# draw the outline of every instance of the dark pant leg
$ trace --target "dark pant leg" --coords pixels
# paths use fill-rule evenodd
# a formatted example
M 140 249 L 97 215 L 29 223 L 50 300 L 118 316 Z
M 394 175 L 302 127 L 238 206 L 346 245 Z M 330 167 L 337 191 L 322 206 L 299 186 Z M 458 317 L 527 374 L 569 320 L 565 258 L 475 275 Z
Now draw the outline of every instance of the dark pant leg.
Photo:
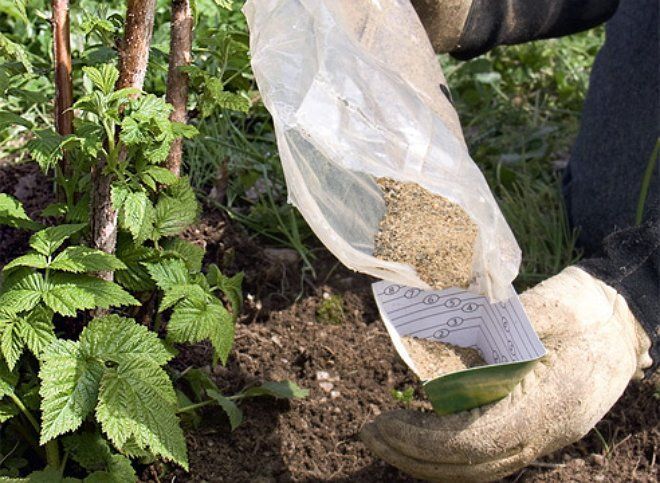
M 582 116 L 582 125 L 572 153 L 565 182 L 565 192 L 571 223 L 580 229 L 580 242 L 588 252 L 597 251 L 604 237 L 615 230 L 633 226 L 643 174 L 659 135 L 659 75 L 658 0 L 622 0 L 618 10 L 606 26 L 606 42 L 595 60 Z M 651 207 L 660 205 L 660 169 L 656 169 L 646 206 Z
M 660 165 L 654 170 L 642 226 L 635 226 L 635 216 L 643 175 L 658 139 L 660 122 L 658 11 L 658 0 L 623 0 L 617 12 L 606 27 L 607 39 L 595 62 L 583 113 L 581 129 L 572 153 L 565 181 L 564 189 L 571 224 L 580 229 L 580 243 L 592 257 L 581 262 L 582 267 L 620 291 L 655 343 L 651 353 L 657 366 L 660 354 Z

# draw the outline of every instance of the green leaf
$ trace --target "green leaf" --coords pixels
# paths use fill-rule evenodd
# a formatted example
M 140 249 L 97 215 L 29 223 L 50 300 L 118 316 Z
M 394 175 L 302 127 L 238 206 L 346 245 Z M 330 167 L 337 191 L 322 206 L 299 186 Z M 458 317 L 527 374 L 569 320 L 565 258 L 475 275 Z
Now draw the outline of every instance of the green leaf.
M 0 111 L 0 129 L 2 129 L 16 125 L 19 125 L 27 128 L 31 130 L 34 124 L 30 121 L 16 114 L 9 111 Z
M 123 270 L 127 267 L 115 256 L 102 251 L 83 246 L 75 246 L 66 248 L 53 260 L 50 266 L 51 269 L 59 270 L 76 273 Z
M 80 337 L 81 346 L 85 352 L 105 361 L 110 361 L 120 364 L 125 362 L 136 361 L 154 364 L 158 366 L 164 365 L 171 360 L 173 356 L 158 337 L 156 333 L 148 330 L 145 326 L 137 324 L 134 320 L 121 317 L 117 315 L 110 315 L 96 318 L 83 331 Z
M 26 213 L 21 203 L 10 195 L 4 193 L 0 193 L 0 224 L 4 224 L 16 228 L 35 229 L 39 229 L 41 225 L 31 220 Z
M 69 454 L 71 458 L 83 468 L 88 471 L 102 470 L 106 468 L 106 464 L 112 456 L 112 452 L 110 447 L 101 434 L 97 433 L 83 432 L 85 433 L 76 434 L 67 436 L 62 439 L 64 448 Z
M 84 483 L 124 483 L 139 480 L 132 466 L 130 460 L 125 456 L 117 454 L 111 456 L 107 464 L 107 470 L 94 472 L 84 479 Z
M 225 109 L 247 113 L 251 106 L 251 101 L 242 95 L 226 91 L 216 94 L 214 98 L 215 104 L 219 107 Z
M 30 62 L 27 50 L 20 45 L 10 40 L 7 36 L 0 32 L 0 54 L 8 59 L 13 59 L 21 63 L 26 71 L 31 74 L 33 70 L 31 62 Z
M 232 431 L 236 429 L 241 423 L 243 419 L 243 413 L 239 407 L 231 400 L 224 396 L 219 392 L 212 389 L 207 390 L 207 395 L 216 401 L 220 407 L 224 410 L 228 417 Z
M 0 350 L 7 365 L 10 370 L 13 370 L 22 353 L 24 345 L 20 333 L 20 317 L 15 316 L 10 318 L 0 320 Z
M 86 275 L 79 275 L 60 273 L 55 273 L 51 276 L 52 284 L 56 287 L 61 285 L 67 287 L 74 286 L 87 294 L 92 296 L 96 307 L 106 308 L 134 305 L 140 305 L 139 301 L 114 282 L 110 282 Z M 84 307 L 88 309 L 93 307 Z
M 208 338 L 214 348 L 214 364 L 218 357 L 225 364 L 232 346 L 234 338 L 234 326 L 232 317 L 219 301 L 210 302 L 191 299 L 185 299 L 177 304 L 167 327 L 168 333 L 167 338 L 173 342 L 187 342 L 194 343 Z
M 120 483 L 137 481 L 137 477 L 128 458 L 122 455 L 114 454 L 105 439 L 99 433 L 86 433 L 71 435 L 63 439 L 64 447 L 74 461 L 86 470 L 92 472 L 83 482 L 87 483 Z
M 16 385 L 18 381 L 18 377 L 17 374 L 10 371 L 6 364 L 0 361 L 0 399 L 4 397 L 9 395 L 14 394 Z
M 126 199 L 131 192 L 129 188 L 126 184 L 120 183 L 114 183 L 111 187 L 111 201 L 112 205 L 115 210 L 120 210 L 122 207 Z
M 88 225 L 85 224 L 64 224 L 47 228 L 34 234 L 30 239 L 29 243 L 32 248 L 38 252 L 46 256 L 50 256 L 69 238 L 74 234 L 80 231 Z
M 12 403 L 8 401 L 0 401 L 0 424 L 12 418 L 20 413 L 17 407 Z
M 68 143 L 76 142 L 76 138 L 73 135 L 65 136 L 60 135 L 52 129 L 41 129 L 33 132 L 35 136 L 26 144 L 31 156 L 39 165 L 44 172 L 52 168 L 63 156 L 63 149 Z
M 152 290 L 155 286 L 143 262 L 149 262 L 157 259 L 158 253 L 155 249 L 133 243 L 130 237 L 119 237 L 116 254 L 116 256 L 126 265 L 127 269 L 118 272 L 114 275 L 117 283 L 130 290 L 135 291 L 143 291 Z
M 267 381 L 259 386 L 246 389 L 240 393 L 241 398 L 248 397 L 268 396 L 283 399 L 304 398 L 309 395 L 309 390 L 301 388 L 295 383 L 291 381 L 283 381 L 279 382 L 273 381 Z
M 172 238 L 174 239 L 169 239 L 162 243 L 162 247 L 165 251 L 165 254 L 173 254 L 182 260 L 186 265 L 189 272 L 193 273 L 197 273 L 201 271 L 204 254 L 204 249 L 198 245 L 188 241 L 178 238 Z
M 122 204 L 119 221 L 121 226 L 130 232 L 136 241 L 145 240 L 152 227 L 154 214 L 153 206 L 145 191 L 139 191 L 137 192 L 128 192 Z
M 86 417 L 95 407 L 98 397 L 99 384 L 104 370 L 104 366 L 101 361 L 95 359 L 82 352 L 78 342 L 60 339 L 56 341 L 47 348 L 42 355 L 42 362 L 39 377 L 42 383 L 40 388 L 42 417 L 40 441 L 42 445 L 60 435 L 78 428 Z
M 119 72 L 113 64 L 102 64 L 99 68 L 87 66 L 83 67 L 83 71 L 96 87 L 106 96 L 111 94 L 114 90 L 115 83 L 119 77 Z
M 216 264 L 212 264 L 208 266 L 207 278 L 208 282 L 211 287 L 216 287 L 222 291 L 229 301 L 232 307 L 234 318 L 236 318 L 240 312 L 243 303 L 242 284 L 244 277 L 244 273 L 240 272 L 231 277 L 224 276 Z
M 199 285 L 193 284 L 188 284 L 184 285 L 177 285 L 167 289 L 159 306 L 159 313 L 163 312 L 177 304 L 181 300 L 185 298 L 203 303 L 210 300 L 211 298 Z
M 41 211 L 41 216 L 46 217 L 61 217 L 67 214 L 68 208 L 66 203 L 51 203 L 45 208 Z
M 43 301 L 51 310 L 64 316 L 75 317 L 78 310 L 86 310 L 95 308 L 97 305 L 94 295 L 73 283 L 53 283 L 43 294 Z
M 3 270 L 9 270 L 16 267 L 30 267 L 40 269 L 44 269 L 48 266 L 48 262 L 47 257 L 43 255 L 35 252 L 31 252 L 19 257 L 14 259 L 10 262 L 4 266 Z
M 44 281 L 41 274 L 28 271 L 17 274 L 10 284 L 6 281 L 3 289 L 5 290 L 0 296 L 0 306 L 5 310 L 15 313 L 30 310 L 36 306 L 41 299 L 44 286 Z
M 185 264 L 182 260 L 174 259 L 164 259 L 157 262 L 144 264 L 150 275 L 160 289 L 167 290 L 178 285 L 186 285 L 190 282 L 187 268 Z
M 154 231 L 157 237 L 176 236 L 182 232 L 196 220 L 198 212 L 198 204 L 194 193 L 187 179 L 182 177 L 178 182 L 170 187 L 167 192 L 160 196 L 155 209 Z
M 233 5 L 233 0 L 214 0 L 216 4 L 222 8 L 229 10 L 231 10 Z
M 173 410 L 168 414 L 174 403 L 163 395 L 173 394 L 172 384 L 161 366 L 171 359 L 172 355 L 154 333 L 132 320 L 112 315 L 92 320 L 81 334 L 79 341 L 57 340 L 43 351 L 41 370 L 39 374 L 42 384 L 40 392 L 42 399 L 42 444 L 59 435 L 78 428 L 86 416 L 96 407 L 98 418 L 107 434 L 119 446 L 133 436 L 133 432 L 154 434 L 153 424 L 160 427 L 150 419 L 146 423 L 143 418 L 148 416 L 135 417 L 134 411 L 154 411 L 172 432 L 170 436 L 161 436 L 169 453 L 161 452 L 162 447 L 157 444 L 151 446 L 152 440 L 135 439 L 144 446 L 150 446 L 164 456 L 180 455 L 180 448 L 167 446 L 167 442 L 177 441 L 177 434 L 182 435 Z M 133 391 L 139 393 L 138 398 L 144 398 L 154 403 L 153 408 L 145 408 L 126 398 L 134 397 Z M 118 435 L 113 431 L 126 427 L 129 432 Z M 170 427 L 174 420 L 176 428 Z M 185 456 L 185 442 L 182 450 Z
M 151 182 L 160 184 L 166 186 L 176 183 L 179 178 L 169 170 L 165 168 L 160 167 L 151 165 L 144 170 L 140 173 L 142 181 L 145 182 L 145 179 L 149 179 Z
M 52 319 L 54 314 L 49 310 L 42 306 L 38 306 L 24 316 L 20 325 L 20 335 L 23 341 L 30 351 L 37 357 L 56 339 Z
M 137 359 L 121 363 L 115 368 L 107 368 L 103 377 L 99 394 L 99 403 L 96 410 L 96 416 L 103 430 L 117 447 L 122 447 L 131 437 L 139 447 L 148 448 L 157 455 L 175 462 L 188 469 L 187 453 L 185 439 L 176 416 L 176 396 L 171 381 L 163 369 L 153 364 L 146 364 L 142 361 Z

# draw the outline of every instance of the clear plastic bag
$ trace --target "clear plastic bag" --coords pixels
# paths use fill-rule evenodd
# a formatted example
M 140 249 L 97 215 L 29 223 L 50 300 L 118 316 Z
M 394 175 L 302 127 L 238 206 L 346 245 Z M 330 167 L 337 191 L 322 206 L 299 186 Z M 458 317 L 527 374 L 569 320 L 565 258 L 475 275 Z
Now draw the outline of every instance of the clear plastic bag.
M 520 262 L 520 250 L 479 169 L 471 159 L 462 137 L 458 117 L 448 97 L 444 76 L 423 28 L 409 0 L 249 0 L 244 8 L 249 24 L 253 68 L 264 103 L 273 116 L 280 155 L 286 178 L 290 201 L 298 208 L 318 237 L 337 258 L 350 268 L 388 281 L 424 289 L 430 288 L 409 265 L 381 260 L 373 256 L 375 235 L 385 214 L 383 195 L 375 180 L 382 177 L 414 183 L 459 205 L 469 214 L 479 229 L 473 259 L 473 281 L 469 288 L 497 301 L 511 296 L 511 283 L 517 274 Z

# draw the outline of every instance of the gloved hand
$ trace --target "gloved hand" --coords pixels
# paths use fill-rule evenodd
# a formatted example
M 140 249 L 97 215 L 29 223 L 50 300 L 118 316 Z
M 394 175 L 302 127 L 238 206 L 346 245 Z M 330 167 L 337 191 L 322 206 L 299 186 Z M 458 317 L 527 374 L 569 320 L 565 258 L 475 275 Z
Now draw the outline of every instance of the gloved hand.
M 536 459 L 581 438 L 600 420 L 622 394 L 631 378 L 642 378 L 642 370 L 652 365 L 648 352 L 652 342 L 631 313 L 624 298 L 610 287 L 577 267 L 569 267 L 558 275 L 525 292 L 520 299 L 548 353 L 523 380 L 509 396 L 493 404 L 466 412 L 440 417 L 434 414 L 403 410 L 383 414 L 362 429 L 361 436 L 366 445 L 377 455 L 391 464 L 419 478 L 444 481 L 488 481 L 502 477 L 524 467 Z

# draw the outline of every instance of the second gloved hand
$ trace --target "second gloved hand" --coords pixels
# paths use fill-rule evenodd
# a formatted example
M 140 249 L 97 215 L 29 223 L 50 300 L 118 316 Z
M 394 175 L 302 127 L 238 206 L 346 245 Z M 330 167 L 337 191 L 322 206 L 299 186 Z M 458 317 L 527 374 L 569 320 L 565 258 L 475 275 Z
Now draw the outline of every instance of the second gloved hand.
M 524 379 L 509 396 L 494 404 L 466 412 L 440 417 L 434 414 L 403 410 L 383 414 L 362 430 L 362 439 L 372 451 L 391 464 L 419 478 L 443 481 L 488 481 L 502 477 L 524 467 L 539 457 L 580 439 L 600 420 L 622 394 L 631 378 L 642 376 L 642 369 L 651 365 L 649 354 L 650 340 L 632 314 L 623 298 L 613 289 L 577 267 L 570 267 L 559 274 L 521 295 L 521 300 L 548 353 Z

